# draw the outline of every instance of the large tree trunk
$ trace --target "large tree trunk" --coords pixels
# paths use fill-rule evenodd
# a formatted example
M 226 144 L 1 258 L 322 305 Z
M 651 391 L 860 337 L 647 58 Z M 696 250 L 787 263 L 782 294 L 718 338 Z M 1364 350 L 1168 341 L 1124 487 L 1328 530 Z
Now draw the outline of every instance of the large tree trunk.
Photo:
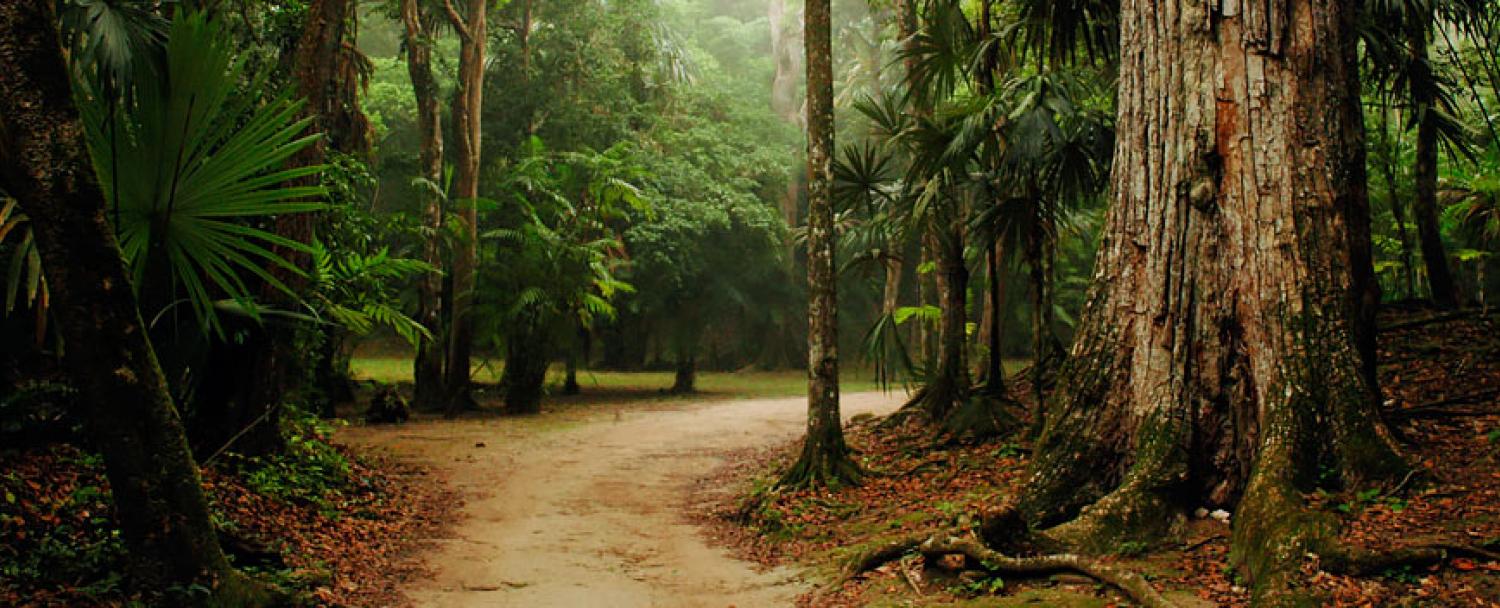
M 182 425 L 147 337 L 113 231 L 105 215 L 105 203 L 82 138 L 82 126 L 73 104 L 56 25 L 55 2 L 0 1 L 0 162 L 4 189 L 19 200 L 30 219 L 52 295 L 52 312 L 67 346 L 65 360 L 81 393 L 79 419 L 85 423 L 104 458 L 118 521 L 131 554 L 135 573 L 153 587 L 202 585 L 211 592 L 202 602 L 220 606 L 268 605 L 269 593 L 232 569 L 219 547 L 197 469 L 184 436 Z
M 1405 468 L 1379 421 L 1371 375 L 1374 303 L 1355 48 L 1355 13 L 1350 4 L 1292 0 L 1284 4 L 1127 0 L 1122 5 L 1122 43 L 1113 196 L 1094 277 L 1071 354 L 1061 369 L 1019 508 L 1033 526 L 1053 526 L 1046 535 L 1087 550 L 1106 550 L 1130 539 L 1151 540 L 1174 532 L 1185 511 L 1200 505 L 1235 507 L 1234 558 L 1257 585 L 1259 601 L 1282 604 L 1285 576 L 1295 572 L 1306 553 L 1322 551 L 1333 541 L 1332 526 L 1303 509 L 1301 494 L 1326 466 L 1349 488 L 1387 477 Z
M 835 485 L 857 481 L 859 472 L 849 455 L 843 436 L 839 408 L 839 387 L 836 284 L 834 257 L 835 241 L 832 201 L 832 161 L 835 150 L 830 0 L 808 0 L 805 9 L 804 34 L 807 72 L 808 110 L 808 185 L 809 200 L 807 254 L 809 302 L 808 367 L 809 374 L 807 430 L 800 456 L 780 481 L 784 485 Z
M 1415 202 L 1412 209 L 1418 232 L 1422 255 L 1433 300 L 1441 307 L 1450 308 L 1457 305 L 1457 296 L 1439 226 L 1437 202 L 1438 170 L 1437 109 L 1433 94 L 1437 86 L 1429 63 L 1427 34 L 1432 18 L 1430 13 L 1425 15 L 1405 15 L 1410 68 L 1409 88 L 1417 129 L 1414 171 Z
M 448 345 L 447 370 L 450 414 L 473 405 L 470 377 L 474 326 L 471 309 L 474 295 L 478 250 L 477 209 L 474 202 L 477 198 L 481 163 L 481 116 L 486 40 L 486 0 L 468 0 L 465 16 L 450 13 L 450 19 L 462 38 L 459 61 L 457 87 L 452 110 L 455 138 L 454 144 L 457 166 L 453 196 L 463 202 L 459 218 L 464 238 L 454 253 L 452 263 L 453 298 L 450 316 L 451 332 Z
M 417 0 L 402 0 L 401 13 L 406 33 L 407 63 L 418 112 L 418 128 L 421 139 L 420 160 L 422 177 L 429 183 L 421 189 L 423 205 L 423 224 L 427 232 L 422 249 L 423 260 L 437 270 L 443 267 L 441 233 L 443 220 L 442 197 L 434 190 L 442 185 L 443 145 L 439 92 L 432 70 L 432 34 L 426 30 L 424 16 L 419 9 Z M 418 308 L 417 319 L 434 337 L 418 344 L 414 365 L 414 407 L 429 411 L 443 408 L 447 391 L 444 385 L 444 348 L 442 314 L 442 277 L 439 271 L 423 274 L 418 283 Z

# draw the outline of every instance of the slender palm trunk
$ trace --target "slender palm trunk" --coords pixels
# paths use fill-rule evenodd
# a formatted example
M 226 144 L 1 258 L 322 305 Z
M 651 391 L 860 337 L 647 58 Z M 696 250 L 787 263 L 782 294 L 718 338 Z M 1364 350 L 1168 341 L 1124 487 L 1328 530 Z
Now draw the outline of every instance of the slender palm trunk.
M 1436 101 L 1433 94 L 1437 85 L 1429 63 L 1427 34 L 1433 18 L 1429 15 L 1408 16 L 1406 27 L 1412 74 L 1409 79 L 1410 93 L 1417 123 L 1417 134 L 1414 170 L 1415 199 L 1412 211 L 1417 226 L 1421 249 L 1433 301 L 1442 307 L 1449 308 L 1457 306 L 1457 295 L 1439 225 L 1437 200 L 1438 156 Z
M 835 485 L 857 481 L 860 472 L 851 459 L 843 437 L 839 407 L 839 391 L 836 280 L 834 259 L 835 243 L 832 202 L 832 160 L 834 152 L 834 121 L 831 18 L 830 0 L 808 0 L 806 4 L 804 35 L 806 50 L 808 105 L 808 251 L 809 327 L 808 342 L 809 400 L 807 428 L 800 457 L 781 479 L 782 485 Z
M 1400 145 L 1399 133 L 1391 134 L 1388 108 L 1382 108 L 1380 115 L 1380 132 L 1388 150 L 1385 161 L 1380 164 L 1384 178 L 1402 252 L 1401 256 L 1404 288 L 1407 297 L 1413 297 L 1416 292 L 1413 264 L 1413 246 L 1407 227 L 1406 205 L 1399 195 L 1397 175 L 1397 167 Z
M 985 340 L 988 353 L 984 375 L 985 392 L 990 395 L 1004 395 L 1006 391 L 1003 361 L 1003 335 L 1005 300 L 1004 248 L 997 240 L 989 244 L 986 256 L 988 275 L 988 283 L 986 293 L 988 323 L 985 329 Z

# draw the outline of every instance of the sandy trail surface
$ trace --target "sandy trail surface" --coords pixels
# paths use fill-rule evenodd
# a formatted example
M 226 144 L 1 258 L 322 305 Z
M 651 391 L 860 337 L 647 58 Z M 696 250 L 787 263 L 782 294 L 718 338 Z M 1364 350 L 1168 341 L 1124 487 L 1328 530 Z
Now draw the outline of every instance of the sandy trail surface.
M 456 526 L 426 558 L 433 575 L 406 590 L 418 606 L 633 607 L 786 607 L 807 585 L 790 570 L 761 571 L 715 547 L 686 516 L 693 481 L 722 463 L 727 452 L 794 439 L 805 424 L 806 399 L 800 398 L 735 400 L 549 418 L 550 414 L 523 420 L 501 418 L 419 422 L 397 427 L 356 427 L 341 432 L 341 439 L 436 467 L 462 491 L 467 501 Z M 900 405 L 900 394 L 861 393 L 843 396 L 843 415 L 889 412 Z

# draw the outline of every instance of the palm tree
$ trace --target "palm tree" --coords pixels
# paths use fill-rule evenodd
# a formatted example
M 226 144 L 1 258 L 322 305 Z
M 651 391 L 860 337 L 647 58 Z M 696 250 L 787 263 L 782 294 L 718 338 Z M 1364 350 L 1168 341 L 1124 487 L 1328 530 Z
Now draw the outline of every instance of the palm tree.
M 851 460 L 843 435 L 839 406 L 834 225 L 832 190 L 833 185 L 834 127 L 831 8 L 829 0 L 807 0 L 804 15 L 804 33 L 808 90 L 807 116 L 808 130 L 808 288 L 810 292 L 808 346 L 809 385 L 808 390 L 808 424 L 799 458 L 780 478 L 781 486 L 825 485 L 833 486 L 856 482 L 860 476 L 859 467 Z
M 505 194 L 497 211 L 513 226 L 486 232 L 481 238 L 496 245 L 492 255 L 499 263 L 482 263 L 487 281 L 476 304 L 491 313 L 485 316 L 498 325 L 486 329 L 504 344 L 507 354 L 502 382 L 508 412 L 524 414 L 538 412 L 546 372 L 555 354 L 551 345 L 559 342 L 576 348 L 580 332 L 590 331 L 598 321 L 615 317 L 612 301 L 618 294 L 633 291 L 632 286 L 614 276 L 624 249 L 615 231 L 628 210 L 645 211 L 648 203 L 630 181 L 641 173 L 628 160 L 628 149 L 624 146 L 601 153 L 590 152 L 547 154 L 538 138 L 533 138 L 501 189 Z
M 1365 58 L 1378 91 L 1388 105 L 1401 105 L 1408 120 L 1407 127 L 1415 130 L 1415 156 L 1413 166 L 1414 196 L 1411 208 L 1430 291 L 1434 302 L 1443 307 L 1457 306 L 1458 298 L 1439 224 L 1438 191 L 1439 146 L 1446 147 L 1451 156 L 1471 154 L 1467 128 L 1456 118 L 1460 111 L 1453 89 L 1455 83 L 1440 71 L 1430 54 L 1431 33 L 1445 23 L 1470 24 L 1480 21 L 1489 9 L 1484 2 L 1413 0 L 1370 0 L 1365 12 L 1364 37 Z M 1401 204 L 1393 200 L 1393 211 Z
M 253 369 L 266 358 L 259 346 L 271 319 L 264 314 L 268 294 L 286 302 L 300 301 L 286 281 L 306 276 L 287 256 L 309 253 L 306 243 L 254 227 L 255 222 L 301 217 L 322 208 L 323 187 L 286 185 L 319 175 L 322 165 L 303 165 L 298 156 L 320 138 L 306 133 L 311 118 L 296 119 L 305 106 L 284 94 L 264 101 L 241 93 L 247 82 L 253 91 L 265 90 L 270 71 L 249 72 L 215 21 L 199 19 L 176 21 L 159 60 L 160 82 L 141 80 L 128 89 L 96 80 L 80 82 L 78 99 L 94 168 L 109 203 L 109 211 L 153 340 L 174 346 L 161 349 L 161 359 L 176 396 L 188 407 L 195 447 L 212 452 L 231 443 L 245 453 L 267 453 L 280 450 L 280 394 Z
M 97 156 L 90 156 L 72 94 L 58 36 L 54 2 L 13 2 L 0 5 L 0 46 L 6 50 L 0 78 L 0 186 L 24 205 L 56 305 L 54 309 L 63 339 L 74 346 L 66 350 L 65 361 L 83 395 L 80 416 L 103 455 L 120 526 L 133 559 L 133 571 L 148 583 L 205 590 L 197 602 L 226 607 L 279 605 L 285 601 L 233 569 L 220 548 L 196 466 L 184 436 L 182 425 L 146 332 L 127 269 L 108 219 L 108 191 L 95 176 Z M 171 32 L 173 48 L 203 52 L 226 45 L 204 16 L 180 10 Z

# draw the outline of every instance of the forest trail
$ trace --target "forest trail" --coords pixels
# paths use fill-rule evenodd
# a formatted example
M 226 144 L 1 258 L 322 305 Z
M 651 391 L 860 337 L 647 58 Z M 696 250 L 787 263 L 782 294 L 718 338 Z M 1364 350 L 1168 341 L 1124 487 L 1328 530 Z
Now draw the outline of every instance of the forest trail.
M 406 589 L 418 606 L 637 607 L 738 607 L 788 606 L 805 587 L 792 570 L 759 571 L 712 545 L 686 515 L 692 481 L 722 463 L 726 452 L 794 439 L 805 425 L 806 398 L 735 400 L 643 410 L 636 408 L 574 420 L 502 418 L 420 422 L 396 427 L 356 427 L 340 433 L 345 442 L 378 448 L 438 468 L 465 496 L 467 502 L 452 532 L 426 558 L 433 575 Z M 843 397 L 843 416 L 893 411 L 904 399 L 901 393 L 855 393 Z

